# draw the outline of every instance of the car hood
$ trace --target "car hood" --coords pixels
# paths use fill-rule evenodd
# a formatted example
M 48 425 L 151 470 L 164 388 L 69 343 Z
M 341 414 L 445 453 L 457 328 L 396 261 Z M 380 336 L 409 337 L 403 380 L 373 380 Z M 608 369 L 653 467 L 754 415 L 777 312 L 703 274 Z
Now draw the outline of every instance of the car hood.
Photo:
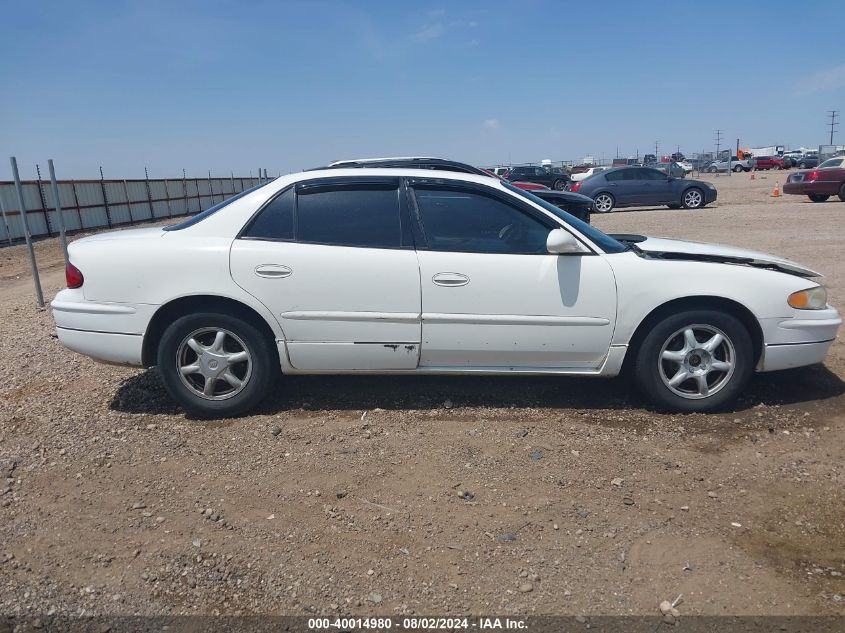
M 821 277 L 821 274 L 790 260 L 767 254 L 726 245 L 703 243 L 699 242 L 647 237 L 641 241 L 630 236 L 622 236 L 621 241 L 635 244 L 644 255 L 662 259 L 700 261 L 746 265 L 771 269 L 803 277 Z
M 163 227 L 154 227 L 150 228 L 132 229 L 110 231 L 104 232 L 82 238 L 73 242 L 75 243 L 85 243 L 99 241 L 119 239 L 147 239 L 160 237 L 165 234 Z

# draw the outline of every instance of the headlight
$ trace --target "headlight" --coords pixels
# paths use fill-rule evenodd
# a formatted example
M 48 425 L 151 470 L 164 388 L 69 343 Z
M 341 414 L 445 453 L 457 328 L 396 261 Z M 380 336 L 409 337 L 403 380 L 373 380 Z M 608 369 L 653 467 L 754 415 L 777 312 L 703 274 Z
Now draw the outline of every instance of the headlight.
M 825 308 L 827 304 L 827 295 L 826 290 L 822 285 L 812 288 L 792 293 L 788 298 L 788 304 L 792 307 L 798 309 L 808 309 L 812 310 Z

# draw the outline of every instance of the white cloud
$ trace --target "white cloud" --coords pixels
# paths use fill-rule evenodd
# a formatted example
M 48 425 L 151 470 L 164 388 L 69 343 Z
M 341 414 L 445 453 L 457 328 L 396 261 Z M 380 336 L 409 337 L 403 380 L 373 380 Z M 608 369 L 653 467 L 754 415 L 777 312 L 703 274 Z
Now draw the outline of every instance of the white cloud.
M 483 128 L 492 130 L 499 129 L 503 126 L 498 119 L 494 118 L 488 118 L 481 123 Z
M 421 26 L 419 30 L 413 35 L 413 39 L 420 41 L 428 41 L 439 38 L 447 30 L 443 24 L 438 22 L 439 23 L 427 23 Z
M 815 72 L 799 82 L 796 87 L 795 95 L 802 96 L 818 92 L 822 92 L 834 90 L 845 87 L 845 63 Z

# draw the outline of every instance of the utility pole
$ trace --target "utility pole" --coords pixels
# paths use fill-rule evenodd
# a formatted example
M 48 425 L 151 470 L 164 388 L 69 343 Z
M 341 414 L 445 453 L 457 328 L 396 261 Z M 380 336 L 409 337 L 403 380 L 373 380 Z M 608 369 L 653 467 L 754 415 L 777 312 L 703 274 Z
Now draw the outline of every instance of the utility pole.
M 659 141 L 655 141 L 655 158 L 658 159 L 659 159 L 659 154 L 658 150 L 659 146 Z
M 720 151 L 722 136 L 722 132 L 720 129 L 716 129 L 716 136 L 715 140 L 716 144 L 716 159 L 719 160 L 720 155 Z
M 830 124 L 829 122 L 830 130 L 830 145 L 833 145 L 833 139 L 835 130 L 835 126 L 839 124 L 835 121 L 839 113 L 837 110 L 830 110 L 828 112 L 830 119 Z

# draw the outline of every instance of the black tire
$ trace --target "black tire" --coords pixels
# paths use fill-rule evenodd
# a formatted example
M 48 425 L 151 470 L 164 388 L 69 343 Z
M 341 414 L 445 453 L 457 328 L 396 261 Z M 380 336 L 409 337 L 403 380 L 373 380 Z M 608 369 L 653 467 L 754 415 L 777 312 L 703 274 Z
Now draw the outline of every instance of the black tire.
M 165 386 L 171 397 L 189 413 L 202 418 L 233 417 L 244 413 L 258 405 L 268 393 L 273 382 L 281 374 L 274 342 L 253 324 L 234 316 L 210 312 L 192 314 L 176 319 L 165 331 L 158 347 L 157 362 Z M 211 398 L 202 395 L 198 392 L 200 383 L 206 384 L 206 374 L 197 371 L 183 377 L 180 368 L 184 363 L 203 368 L 208 372 L 226 368 L 218 376 L 231 372 L 231 381 L 241 380 L 241 388 L 228 383 L 229 378 L 218 377 L 212 379 Z M 204 347 L 221 330 L 225 331 L 220 352 L 213 350 L 213 343 L 204 350 L 212 357 L 205 366 L 186 340 L 192 337 Z M 247 352 L 248 360 L 222 365 L 224 356 L 238 353 L 242 350 Z
M 806 167 L 806 163 L 802 162 L 801 161 L 798 165 L 799 169 L 805 169 Z
M 753 348 L 748 330 L 737 318 L 728 313 L 712 310 L 692 310 L 668 316 L 652 327 L 637 349 L 633 366 L 634 378 L 642 392 L 655 404 L 662 408 L 682 412 L 701 412 L 722 408 L 734 401 L 747 385 L 751 377 L 755 363 Z M 683 331 L 690 328 L 707 328 L 722 335 L 732 351 L 732 371 L 713 371 L 704 374 L 705 382 L 712 381 L 713 392 L 708 395 L 680 395 L 669 387 L 663 376 L 673 372 L 675 361 L 661 360 L 664 352 L 671 353 L 679 335 L 684 341 Z M 690 377 L 674 387 L 679 391 L 695 393 L 699 389 L 696 377 Z M 694 349 L 688 353 L 688 365 L 694 369 L 693 362 L 700 370 L 711 360 L 706 358 L 695 361 L 695 354 L 702 353 Z M 722 363 L 727 357 L 727 344 L 723 342 L 716 348 L 715 361 Z M 694 330 L 698 344 L 705 344 L 698 337 L 698 330 Z M 685 366 L 681 363 L 677 363 L 678 370 Z M 678 350 L 676 354 L 684 354 L 683 350 Z
M 744 167 L 741 165 L 738 164 L 733 167 L 733 171 L 736 173 L 743 171 Z
M 552 187 L 554 190 L 561 191 L 565 189 L 566 185 L 566 181 L 562 179 L 559 179 L 554 181 Z
M 608 213 L 612 211 L 615 206 L 615 199 L 610 193 L 604 192 L 600 192 L 594 199 L 593 207 L 595 212 L 600 213 Z M 601 205 L 601 211 L 600 209 L 598 205 Z
M 838 197 L 840 201 L 845 202 L 845 183 L 843 183 L 840 188 L 838 193 Z
M 683 191 L 681 198 L 681 206 L 686 209 L 696 209 L 704 207 L 706 204 L 704 193 L 699 187 L 689 187 Z M 695 197 L 695 193 L 699 194 L 697 198 Z
M 808 198 L 815 203 L 821 203 L 827 201 L 830 197 L 829 195 L 817 194 L 808 194 Z M 842 190 L 840 190 L 840 199 L 844 199 L 842 197 Z

